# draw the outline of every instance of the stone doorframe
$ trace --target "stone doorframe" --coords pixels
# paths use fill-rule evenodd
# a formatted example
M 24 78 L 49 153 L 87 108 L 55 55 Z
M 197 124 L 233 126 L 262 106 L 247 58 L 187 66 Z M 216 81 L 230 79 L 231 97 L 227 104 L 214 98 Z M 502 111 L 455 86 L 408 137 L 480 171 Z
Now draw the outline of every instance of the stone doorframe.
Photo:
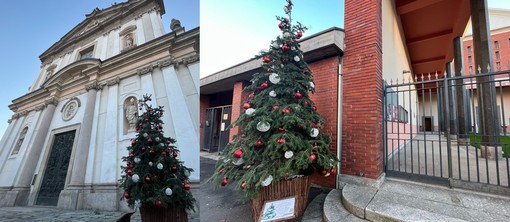
M 35 205 L 40 188 L 42 184 L 43 175 L 44 175 L 51 150 L 56 134 L 64 133 L 75 130 L 75 138 L 73 143 L 72 150 L 67 171 L 64 189 L 65 189 L 69 186 L 70 176 L 72 170 L 72 166 L 73 166 L 76 148 L 81 124 L 74 124 L 71 125 L 55 129 L 52 130 L 49 134 L 46 145 L 41 157 L 40 157 L 38 165 L 37 176 L 33 175 L 32 181 L 28 203 L 29 207 Z

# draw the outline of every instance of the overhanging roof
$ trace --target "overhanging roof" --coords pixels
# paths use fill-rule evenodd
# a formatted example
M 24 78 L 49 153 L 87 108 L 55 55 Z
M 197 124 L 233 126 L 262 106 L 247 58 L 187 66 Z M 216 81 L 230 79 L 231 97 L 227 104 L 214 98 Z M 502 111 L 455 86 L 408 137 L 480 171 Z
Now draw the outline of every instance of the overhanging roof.
M 453 55 L 453 39 L 462 36 L 468 22 L 470 15 L 470 11 L 469 0 L 395 0 L 396 11 L 400 18 L 411 63 L 413 74 L 418 75 L 429 73 L 443 73 L 447 62 L 452 61 Z
M 207 95 L 229 90 L 233 90 L 233 86 L 236 82 L 245 81 L 249 81 L 252 77 L 253 74 L 259 71 L 262 63 L 263 62 L 260 60 L 251 59 L 203 78 L 200 81 L 200 95 Z M 344 33 L 343 29 L 333 27 L 302 39 L 300 41 L 301 48 L 304 53 L 304 59 L 308 63 L 333 56 L 342 54 L 344 47 Z

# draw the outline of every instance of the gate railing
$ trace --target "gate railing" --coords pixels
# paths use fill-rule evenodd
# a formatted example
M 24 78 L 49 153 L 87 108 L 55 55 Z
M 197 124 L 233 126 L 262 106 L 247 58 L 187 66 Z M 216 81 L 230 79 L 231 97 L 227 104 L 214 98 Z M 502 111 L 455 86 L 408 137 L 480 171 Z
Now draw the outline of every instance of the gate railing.
M 509 187 L 510 169 L 509 159 L 510 155 L 510 137 L 507 124 L 510 120 L 510 71 L 505 71 L 466 76 L 450 77 L 446 75 L 430 74 L 417 76 L 413 79 L 405 79 L 400 81 L 385 83 L 384 115 L 385 169 L 388 176 L 399 176 L 413 179 L 446 184 L 451 186 L 463 182 L 471 183 L 466 186 L 471 186 L 475 183 L 488 186 Z

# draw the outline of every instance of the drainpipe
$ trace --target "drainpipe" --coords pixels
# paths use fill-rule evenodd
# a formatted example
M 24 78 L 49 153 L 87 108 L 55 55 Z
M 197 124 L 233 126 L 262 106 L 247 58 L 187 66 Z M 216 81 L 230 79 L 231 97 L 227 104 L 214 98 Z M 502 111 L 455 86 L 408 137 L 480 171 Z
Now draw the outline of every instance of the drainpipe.
M 341 160 L 342 138 L 342 96 L 343 96 L 342 92 L 343 86 L 342 87 L 343 77 L 342 64 L 343 60 L 341 56 L 339 59 L 338 76 L 338 89 L 337 116 L 338 125 L 337 130 L 337 153 L 336 155 L 339 160 Z M 336 189 L 340 189 L 340 184 L 339 184 L 341 168 L 339 167 L 341 166 L 340 161 L 337 165 L 336 184 Z

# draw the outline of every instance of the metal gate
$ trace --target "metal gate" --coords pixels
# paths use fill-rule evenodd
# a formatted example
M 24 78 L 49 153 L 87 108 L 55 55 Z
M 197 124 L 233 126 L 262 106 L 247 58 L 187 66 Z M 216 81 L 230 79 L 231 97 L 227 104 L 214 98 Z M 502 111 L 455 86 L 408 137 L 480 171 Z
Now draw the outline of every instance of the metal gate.
M 510 73 L 506 71 L 457 77 L 451 77 L 435 74 L 418 76 L 394 82 L 385 82 L 384 117 L 384 165 L 387 176 L 394 177 L 400 177 L 420 181 L 493 192 L 510 194 L 510 169 L 509 161 L 510 153 L 510 136 L 507 132 L 510 113 Z
M 50 205 L 55 206 L 57 205 L 60 192 L 64 189 L 71 154 L 76 131 L 71 131 L 55 135 L 54 141 L 52 146 L 42 182 L 36 202 L 37 205 Z
M 223 106 L 219 107 L 215 107 L 206 109 L 205 121 L 204 132 L 203 145 L 202 150 L 210 152 L 217 152 L 221 153 L 229 141 L 229 130 L 226 129 L 230 125 L 231 119 L 231 106 Z

